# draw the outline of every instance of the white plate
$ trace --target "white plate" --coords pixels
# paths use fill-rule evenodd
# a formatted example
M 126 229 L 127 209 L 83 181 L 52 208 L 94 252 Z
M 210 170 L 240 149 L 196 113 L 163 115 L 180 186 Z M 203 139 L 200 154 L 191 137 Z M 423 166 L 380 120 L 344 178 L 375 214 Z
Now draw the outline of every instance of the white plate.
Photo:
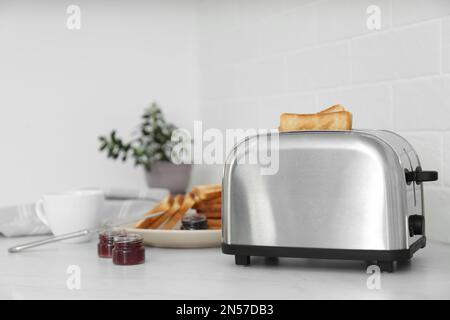
M 130 233 L 136 233 L 142 235 L 144 240 L 145 245 L 157 247 L 176 248 L 196 248 L 215 247 L 219 247 L 221 243 L 221 230 L 171 230 L 149 229 L 139 229 L 133 228 L 133 224 L 125 227 L 126 231 Z

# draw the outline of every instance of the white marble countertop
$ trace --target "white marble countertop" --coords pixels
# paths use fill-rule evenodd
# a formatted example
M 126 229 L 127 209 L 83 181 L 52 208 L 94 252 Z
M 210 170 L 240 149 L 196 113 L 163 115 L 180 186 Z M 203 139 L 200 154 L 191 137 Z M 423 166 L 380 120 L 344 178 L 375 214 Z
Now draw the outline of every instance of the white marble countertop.
M 417 252 L 415 257 L 409 262 L 399 265 L 397 271 L 391 274 L 385 273 L 381 275 L 381 289 L 368 289 L 366 284 L 368 276 L 364 262 L 300 259 L 280 259 L 277 264 L 269 264 L 262 258 L 253 258 L 250 267 L 235 266 L 234 257 L 222 254 L 219 248 L 201 249 L 169 249 L 147 248 L 147 260 L 145 264 L 134 266 L 116 266 L 108 259 L 99 259 L 96 254 L 96 243 L 74 244 L 58 243 L 15 254 L 8 253 L 7 248 L 16 244 L 33 240 L 38 237 L 14 238 L 0 238 L 0 299 L 7 299 L 385 299 L 433 299 L 450 298 L 450 245 L 429 241 L 426 248 Z M 66 284 L 69 276 L 66 269 L 71 265 L 79 266 L 81 274 L 81 288 L 69 290 Z

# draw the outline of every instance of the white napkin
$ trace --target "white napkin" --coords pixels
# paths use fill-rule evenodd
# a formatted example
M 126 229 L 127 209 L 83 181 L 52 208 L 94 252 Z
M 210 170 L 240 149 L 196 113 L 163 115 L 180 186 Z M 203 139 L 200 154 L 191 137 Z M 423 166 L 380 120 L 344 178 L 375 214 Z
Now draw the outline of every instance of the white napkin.
M 154 205 L 168 195 L 168 190 L 156 188 L 138 190 L 134 189 L 112 188 L 103 188 L 106 199 L 102 214 L 102 223 L 118 223 L 135 217 L 138 218 L 153 207 Z M 0 207 L 0 233 L 7 237 L 17 236 L 36 235 L 47 234 L 51 233 L 50 229 L 44 224 L 40 220 L 37 216 L 34 203 L 27 203 L 14 206 Z

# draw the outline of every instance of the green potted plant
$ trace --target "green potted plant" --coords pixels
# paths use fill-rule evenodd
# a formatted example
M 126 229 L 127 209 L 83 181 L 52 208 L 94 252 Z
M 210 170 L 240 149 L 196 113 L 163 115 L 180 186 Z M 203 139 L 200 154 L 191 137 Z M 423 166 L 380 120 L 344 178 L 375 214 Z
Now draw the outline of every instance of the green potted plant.
M 135 166 L 142 166 L 145 170 L 147 185 L 150 187 L 160 187 L 169 189 L 173 193 L 184 193 L 189 183 L 191 168 L 191 164 L 174 164 L 171 160 L 172 149 L 177 142 L 172 140 L 172 133 L 178 128 L 174 125 L 166 121 L 162 112 L 157 103 L 153 102 L 149 108 L 146 108 L 142 116 L 142 121 L 130 141 L 125 141 L 117 135 L 116 130 L 113 130 L 108 136 L 99 136 L 100 144 L 100 151 L 107 152 L 107 157 L 116 160 L 121 159 L 124 163 L 128 158 L 133 158 Z

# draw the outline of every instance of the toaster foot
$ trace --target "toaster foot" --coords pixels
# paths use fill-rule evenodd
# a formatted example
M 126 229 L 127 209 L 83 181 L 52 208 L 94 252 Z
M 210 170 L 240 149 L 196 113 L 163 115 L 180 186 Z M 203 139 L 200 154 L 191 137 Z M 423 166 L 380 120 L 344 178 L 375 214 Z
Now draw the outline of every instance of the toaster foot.
M 392 273 L 394 270 L 394 261 L 377 261 L 377 265 L 379 266 L 381 272 L 387 272 Z
M 242 265 L 246 266 L 250 265 L 250 256 L 242 255 L 235 255 L 235 264 L 238 265 Z

